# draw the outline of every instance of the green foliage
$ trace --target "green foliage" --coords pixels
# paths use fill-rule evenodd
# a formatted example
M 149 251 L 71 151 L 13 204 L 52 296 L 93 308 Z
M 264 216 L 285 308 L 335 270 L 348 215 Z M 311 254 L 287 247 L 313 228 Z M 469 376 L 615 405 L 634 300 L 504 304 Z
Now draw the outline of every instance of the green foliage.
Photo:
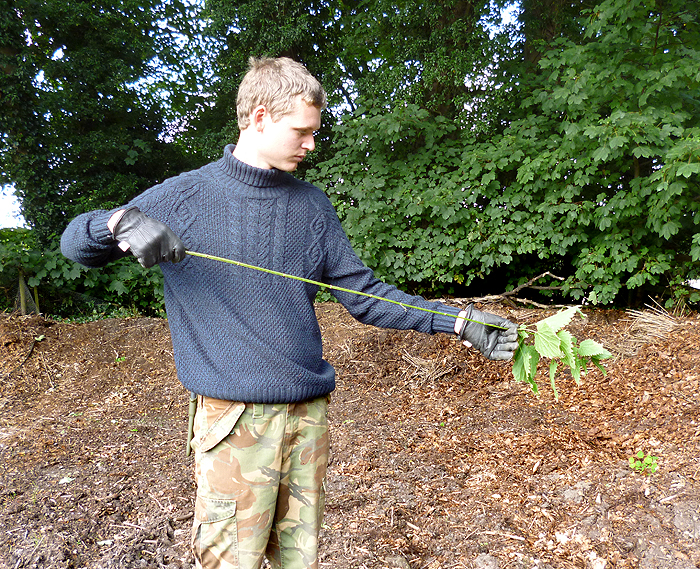
M 49 0 L 41 2 L 0 0 L 0 151 L 1 161 L 0 180 L 14 184 L 21 203 L 21 212 L 42 244 L 47 245 L 52 235 L 60 233 L 71 218 L 86 210 L 115 207 L 165 177 L 179 172 L 189 163 L 176 145 L 167 143 L 162 139 L 174 101 L 165 102 L 156 89 L 162 82 L 159 77 L 178 62 L 172 54 L 174 43 L 187 31 L 180 13 L 188 13 L 181 0 L 167 2 L 126 0 L 97 2 Z M 182 24 L 179 36 L 172 31 L 174 23 Z
M 505 87 L 511 81 L 500 66 L 493 62 L 512 57 L 512 48 L 507 41 L 500 41 L 508 35 L 504 33 L 491 39 L 485 21 L 492 16 L 490 2 L 451 0 L 435 3 L 418 0 L 363 0 L 354 10 L 349 9 L 350 3 L 342 3 L 339 19 L 342 51 L 338 58 L 346 74 L 345 82 L 351 85 L 354 96 L 350 101 L 351 108 L 395 109 L 405 104 L 412 104 L 451 120 L 457 119 L 474 130 L 488 130 L 489 124 L 498 121 L 497 112 L 502 106 Z M 501 88 L 488 91 L 494 84 Z
M 439 116 L 435 117 L 414 105 L 406 105 L 389 112 L 359 110 L 354 117 L 335 127 L 336 144 L 346 150 L 331 161 L 322 163 L 306 176 L 320 185 L 325 182 L 326 190 L 344 223 L 346 231 L 360 257 L 387 281 L 401 285 L 417 283 L 427 291 L 435 284 L 469 281 L 473 275 L 463 274 L 464 252 L 458 244 L 476 230 L 473 211 L 464 207 L 463 203 L 468 197 L 457 170 L 460 159 L 461 143 L 452 137 L 456 129 L 453 123 Z
M 126 307 L 133 312 L 152 315 L 164 315 L 162 272 L 158 269 L 145 269 L 132 258 L 128 257 L 101 269 L 88 269 L 63 257 L 56 241 L 51 248 L 38 248 L 32 231 L 23 229 L 0 229 L 0 282 L 5 293 L 0 300 L 6 309 L 14 304 L 13 294 L 20 269 L 24 274 L 29 287 L 38 287 L 42 312 L 61 317 L 85 314 L 99 316 L 105 312 L 105 307 L 98 310 L 96 303 L 103 307 L 110 306 L 107 312 L 123 312 L 122 307 Z M 89 297 L 90 302 L 76 300 Z
M 206 24 L 205 32 L 214 48 L 209 53 L 213 71 L 204 81 L 204 91 L 214 94 L 189 121 L 191 127 L 179 136 L 192 148 L 199 149 L 211 159 L 219 158 L 224 144 L 235 142 L 238 135 L 236 100 L 238 87 L 247 69 L 250 56 L 290 57 L 303 63 L 324 85 L 329 93 L 329 105 L 336 108 L 342 101 L 342 91 L 334 87 L 342 84 L 343 78 L 338 56 L 342 39 L 346 34 L 340 32 L 338 19 L 335 14 L 345 2 L 283 0 L 276 2 L 273 10 L 267 0 L 247 0 L 235 2 L 208 0 L 202 15 Z M 319 140 L 328 139 L 328 123 L 322 125 Z M 303 173 L 307 166 L 305 162 L 300 168 Z M 316 159 L 313 155 L 308 159 L 312 161 Z
M 651 453 L 646 454 L 642 451 L 638 451 L 635 456 L 629 457 L 629 467 L 639 473 L 649 475 L 654 474 L 658 468 L 658 461 L 657 457 L 651 455 Z
M 610 353 L 601 345 L 593 340 L 587 339 L 578 344 L 576 338 L 564 329 L 580 309 L 576 307 L 571 307 L 536 323 L 536 330 L 530 330 L 523 326 L 519 328 L 518 348 L 514 355 L 512 372 L 516 381 L 529 383 L 534 393 L 538 393 L 539 389 L 536 381 L 537 367 L 541 357 L 550 359 L 549 372 L 550 384 L 557 400 L 558 394 L 555 382 L 558 367 L 561 363 L 568 368 L 577 384 L 580 384 L 581 377 L 586 374 L 588 365 L 593 364 L 605 374 L 605 370 L 601 364 L 601 360 L 611 357 Z M 525 342 L 532 334 L 534 341 L 534 345 Z
M 514 81 L 503 69 L 491 63 L 496 59 L 514 59 L 512 42 L 504 31 L 491 40 L 485 24 L 491 15 L 489 2 L 452 0 L 439 3 L 428 3 L 418 0 L 363 0 L 359 2 L 307 0 L 303 2 L 288 0 L 277 2 L 273 11 L 266 0 L 246 0 L 238 2 L 210 0 L 203 14 L 208 24 L 206 31 L 217 47 L 213 64 L 215 70 L 205 88 L 214 95 L 214 101 L 192 120 L 193 127 L 185 136 L 204 149 L 211 158 L 218 157 L 222 143 L 233 141 L 237 134 L 235 103 L 237 88 L 246 70 L 249 56 L 287 56 L 302 62 L 322 83 L 328 92 L 331 115 L 321 126 L 316 153 L 310 157 L 309 164 L 328 159 L 336 149 L 331 144 L 330 130 L 334 120 L 360 108 L 388 109 L 410 103 L 450 118 L 461 117 L 462 124 L 478 125 L 481 132 L 492 128 L 502 120 L 505 106 L 512 94 L 506 87 Z M 488 87 L 494 83 L 502 87 L 487 94 Z M 304 172 L 308 164 L 302 164 L 300 171 Z
M 443 290 L 506 269 L 512 286 L 548 269 L 566 276 L 565 293 L 578 300 L 592 290 L 602 303 L 634 301 L 629 292 L 691 294 L 685 283 L 700 274 L 700 73 L 700 31 L 696 14 L 679 0 L 664 3 L 664 12 L 640 0 L 606 0 L 578 18 L 579 33 L 553 40 L 538 62 L 542 73 L 527 78 L 519 88 L 523 107 L 503 132 L 486 139 L 455 121 L 412 104 L 362 110 L 347 116 L 334 129 L 337 152 L 309 175 L 313 181 L 325 185 L 361 257 L 382 277 L 399 284 L 445 283 Z
M 30 264 L 35 257 L 36 253 L 35 249 L 36 247 L 35 235 L 31 230 L 23 228 L 16 228 L 12 229 L 0 229 L 0 254 L 3 262 L 0 265 L 0 271 L 15 270 L 24 265 Z
M 602 302 L 611 302 L 625 289 L 660 287 L 671 283 L 676 275 L 697 275 L 699 258 L 692 244 L 700 226 L 697 197 L 700 193 L 700 135 L 696 99 L 700 91 L 700 44 L 697 19 L 684 11 L 685 3 L 666 3 L 664 13 L 649 7 L 649 2 L 610 0 L 600 4 L 588 15 L 584 42 L 577 44 L 562 38 L 555 49 L 546 53 L 539 64 L 547 74 L 523 105 L 529 116 L 513 124 L 501 138 L 494 139 L 491 152 L 504 160 L 494 170 L 497 186 L 487 213 L 507 209 L 511 218 L 527 216 L 527 223 L 541 238 L 533 243 L 542 258 L 571 253 L 574 271 L 567 282 L 571 296 L 581 299 L 587 286 L 593 286 Z
M 36 246 L 34 233 L 28 229 L 19 228 L 15 229 L 0 229 L 0 310 L 12 308 L 15 302 L 15 293 L 18 285 L 20 270 L 35 264 L 39 255 L 36 251 Z M 25 271 L 24 274 L 31 274 L 31 271 Z
M 520 29 L 508 28 L 490 36 L 501 2 L 451 0 L 432 4 L 417 0 L 279 1 L 272 11 L 267 0 L 221 1 L 168 0 L 83 2 L 0 0 L 0 177 L 15 184 L 23 212 L 45 249 L 77 212 L 116 206 L 161 179 L 220 156 L 222 145 L 236 138 L 235 97 L 250 55 L 290 56 L 303 62 L 329 91 L 330 110 L 319 134 L 317 152 L 299 173 L 327 190 L 358 253 L 383 279 L 424 294 L 460 293 L 465 286 L 498 279 L 501 291 L 549 270 L 566 278 L 564 293 L 575 300 L 595 291 L 601 303 L 631 303 L 653 292 L 700 303 L 700 293 L 687 288 L 688 279 L 700 277 L 700 23 L 696 4 L 681 1 L 607 0 L 528 0 L 521 3 Z

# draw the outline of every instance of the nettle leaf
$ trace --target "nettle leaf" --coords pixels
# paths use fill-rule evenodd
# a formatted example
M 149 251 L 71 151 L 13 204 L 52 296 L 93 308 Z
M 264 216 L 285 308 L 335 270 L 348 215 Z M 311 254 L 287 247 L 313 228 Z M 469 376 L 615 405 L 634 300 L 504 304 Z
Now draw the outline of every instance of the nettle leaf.
M 527 369 L 529 369 L 529 362 L 528 360 L 529 356 L 522 343 L 515 352 L 513 358 L 513 362 L 512 371 L 514 378 L 517 382 L 523 382 L 527 381 L 528 377 Z
M 560 363 L 568 367 L 576 383 L 580 386 L 581 376 L 586 374 L 588 362 L 592 363 L 606 375 L 607 374 L 599 361 L 612 356 L 603 346 L 594 340 L 584 340 L 579 346 L 575 337 L 569 332 L 561 328 L 568 324 L 576 313 L 581 311 L 579 307 L 571 307 L 536 323 L 534 332 L 523 324 L 518 331 L 518 340 L 519 346 L 514 355 L 513 374 L 517 381 L 527 381 L 531 386 L 534 393 L 539 392 L 536 381 L 537 365 L 541 357 L 549 358 L 549 379 L 555 398 L 559 398 L 556 382 L 556 374 Z M 534 338 L 534 345 L 525 344 L 525 341 L 531 334 Z
M 575 364 L 574 345 L 575 339 L 567 330 L 561 330 L 556 334 L 560 340 L 560 348 L 563 355 L 561 359 L 564 364 L 570 367 L 574 366 Z
M 580 385 L 581 373 L 582 370 L 580 364 L 580 359 L 576 358 L 574 365 L 570 366 L 570 370 L 573 377 L 577 385 Z
M 581 311 L 578 307 L 570 307 L 540 321 L 536 325 L 539 331 L 541 326 L 546 325 L 554 332 L 555 332 L 568 325 L 576 313 Z
M 528 382 L 533 392 L 538 394 L 538 387 L 534 379 L 537 371 L 537 367 L 540 357 L 537 351 L 533 346 L 522 343 L 522 337 L 521 342 L 514 355 L 512 372 L 515 380 L 519 382 Z
M 560 340 L 553 329 L 544 321 L 537 322 L 537 333 L 535 333 L 535 348 L 540 355 L 550 358 L 562 358 L 562 353 L 560 349 Z
M 534 391 L 537 392 L 537 387 L 534 382 L 534 378 L 537 372 L 537 366 L 540 359 L 540 355 L 537 351 L 534 346 L 528 345 L 527 348 L 530 354 L 529 362 L 530 366 L 528 374 L 530 383 L 534 385 Z
M 603 374 L 605 376 L 607 376 L 607 372 L 605 368 L 601 365 L 600 360 L 601 358 L 597 356 L 592 356 L 591 359 L 592 364 L 596 366 Z
M 584 357 L 597 357 L 600 359 L 609 358 L 613 355 L 608 351 L 600 344 L 593 340 L 588 339 L 581 342 L 579 346 L 578 351 L 579 356 Z

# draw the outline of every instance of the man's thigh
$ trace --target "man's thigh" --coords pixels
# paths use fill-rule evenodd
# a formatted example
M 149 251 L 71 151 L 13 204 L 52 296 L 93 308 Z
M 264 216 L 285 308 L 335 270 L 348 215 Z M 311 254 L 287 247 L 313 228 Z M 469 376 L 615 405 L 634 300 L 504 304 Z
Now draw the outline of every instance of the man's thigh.
M 289 406 L 287 436 L 281 471 L 280 487 L 267 556 L 273 566 L 285 569 L 314 569 L 318 567 L 318 538 L 323 516 L 325 497 L 323 487 L 328 463 L 329 447 L 327 416 L 328 398 L 320 398 L 313 401 Z

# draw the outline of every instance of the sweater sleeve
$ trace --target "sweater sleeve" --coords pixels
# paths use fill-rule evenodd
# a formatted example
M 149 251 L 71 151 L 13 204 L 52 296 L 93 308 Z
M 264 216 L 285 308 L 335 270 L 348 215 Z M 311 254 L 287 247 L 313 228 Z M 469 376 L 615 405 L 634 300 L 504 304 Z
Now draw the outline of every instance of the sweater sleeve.
M 145 214 L 166 224 L 182 238 L 182 232 L 191 220 L 182 218 L 188 211 L 187 207 L 182 207 L 184 202 L 197 192 L 199 178 L 196 173 L 185 173 L 167 180 L 146 190 L 123 206 L 110 210 L 96 210 L 80 215 L 71 221 L 61 237 L 61 252 L 68 258 L 90 268 L 102 267 L 115 260 L 132 254 L 128 251 L 124 252 L 119 246 L 108 226 L 109 219 L 115 212 L 135 205 Z
M 428 301 L 419 296 L 412 296 L 376 278 L 372 270 L 361 261 L 353 249 L 332 207 L 329 202 L 328 226 L 329 252 L 324 277 L 326 283 L 350 290 L 357 291 L 393 301 L 389 302 L 379 299 L 342 291 L 333 291 L 334 296 L 346 307 L 352 316 L 363 323 L 385 328 L 404 329 L 411 329 L 430 334 L 439 333 L 454 333 L 454 323 L 461 309 L 438 302 Z M 405 307 L 394 303 L 402 303 Z
M 109 219 L 118 209 L 114 210 L 96 210 L 80 215 L 71 221 L 61 237 L 61 250 L 64 256 L 89 268 L 103 267 L 112 261 L 130 254 L 121 250 L 108 227 L 107 223 Z

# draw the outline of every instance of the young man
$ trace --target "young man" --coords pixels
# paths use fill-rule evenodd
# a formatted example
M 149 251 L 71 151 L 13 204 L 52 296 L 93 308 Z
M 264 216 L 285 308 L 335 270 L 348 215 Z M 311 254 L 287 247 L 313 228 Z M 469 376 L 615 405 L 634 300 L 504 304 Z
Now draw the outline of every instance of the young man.
M 333 293 L 352 315 L 365 324 L 430 333 L 454 333 L 492 359 L 509 359 L 517 346 L 516 326 L 502 318 L 470 308 L 462 310 L 408 295 L 376 279 L 354 253 L 331 204 L 321 190 L 290 175 L 314 147 L 314 138 L 327 97 L 320 84 L 298 62 L 284 59 L 251 59 L 251 66 L 240 87 L 237 104 L 240 135 L 237 145 L 226 146 L 222 159 L 154 186 L 118 210 L 88 212 L 73 220 L 62 237 L 63 254 L 87 266 L 101 266 L 130 252 L 146 267 L 162 262 L 166 304 L 179 380 L 199 397 L 193 442 L 197 490 L 192 545 L 198 568 L 258 569 L 266 556 L 274 567 L 286 569 L 318 568 L 317 544 L 324 503 L 323 486 L 328 456 L 327 400 L 334 387 L 334 370 L 322 357 L 321 336 L 313 305 L 318 286 L 254 270 L 186 255 L 185 249 L 206 253 L 442 312 L 437 315 L 346 292 Z

